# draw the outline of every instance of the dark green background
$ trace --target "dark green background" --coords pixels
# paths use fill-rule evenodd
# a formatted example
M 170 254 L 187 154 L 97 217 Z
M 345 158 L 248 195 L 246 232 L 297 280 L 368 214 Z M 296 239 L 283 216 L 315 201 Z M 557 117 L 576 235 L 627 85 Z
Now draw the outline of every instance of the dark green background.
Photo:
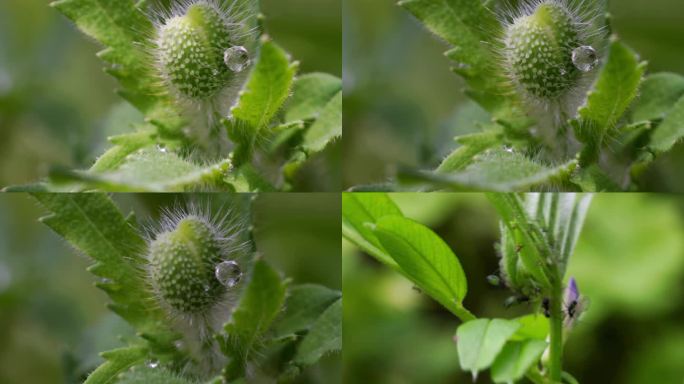
M 472 120 L 483 114 L 481 109 L 464 97 L 464 82 L 448 69 L 453 65 L 443 54 L 449 47 L 433 36 L 411 15 L 396 5 L 397 0 L 343 0 L 344 49 L 344 126 L 343 149 L 344 157 L 343 186 L 347 188 L 356 185 L 382 182 L 394 175 L 397 165 L 434 169 L 445 155 L 455 148 L 453 137 L 472 129 Z M 684 0 L 609 0 L 609 9 L 613 16 L 613 29 L 626 43 L 634 48 L 648 64 L 649 72 L 669 71 L 684 74 Z M 680 178 L 684 160 L 684 144 L 678 144 L 674 151 L 659 159 L 642 181 L 646 191 L 684 191 L 684 179 Z
M 32 198 L 24 194 L 0 194 L 0 325 L 0 384 L 25 384 L 80 383 L 85 375 L 101 362 L 98 353 L 120 345 L 117 335 L 130 335 L 132 331 L 121 319 L 104 308 L 109 299 L 93 285 L 96 279 L 85 270 L 90 262 L 44 225 L 36 220 L 46 212 Z M 257 251 L 295 284 L 316 283 L 341 290 L 340 227 L 340 194 L 262 194 L 254 202 L 253 213 Z M 209 201 L 215 210 L 230 199 L 229 195 L 188 196 L 147 194 L 143 195 L 116 195 L 114 199 L 123 212 L 135 211 L 140 223 L 149 223 L 157 217 L 160 207 L 170 207 L 183 200 Z M 335 354 L 325 358 L 321 364 L 306 370 L 299 383 L 341 383 L 341 355 Z

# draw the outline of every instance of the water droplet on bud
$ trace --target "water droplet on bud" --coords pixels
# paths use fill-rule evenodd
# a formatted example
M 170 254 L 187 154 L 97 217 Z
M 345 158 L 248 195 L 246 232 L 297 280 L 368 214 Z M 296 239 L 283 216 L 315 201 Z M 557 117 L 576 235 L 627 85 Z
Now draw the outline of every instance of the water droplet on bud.
M 229 261 L 224 261 L 216 265 L 215 270 L 215 275 L 218 281 L 227 288 L 231 288 L 238 284 L 242 277 L 242 271 L 238 263 L 232 260 L 227 260 Z
M 233 47 L 226 49 L 224 53 L 224 62 L 228 68 L 232 71 L 236 73 L 242 72 L 244 70 L 250 65 L 251 61 L 249 55 L 249 53 L 245 47 L 241 46 L 233 46 Z
M 596 52 L 594 48 L 590 46 L 582 46 L 575 48 L 572 52 L 572 62 L 576 68 L 583 72 L 588 72 L 595 68 L 598 63 L 598 57 Z

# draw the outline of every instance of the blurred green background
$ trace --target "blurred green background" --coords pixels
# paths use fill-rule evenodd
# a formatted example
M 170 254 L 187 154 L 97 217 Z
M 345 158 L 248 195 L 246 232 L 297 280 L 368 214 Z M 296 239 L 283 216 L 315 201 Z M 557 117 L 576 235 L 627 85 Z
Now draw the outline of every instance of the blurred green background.
M 125 132 L 130 128 L 112 124 L 108 121 L 140 121 L 140 114 L 114 94 L 117 83 L 102 71 L 103 63 L 94 55 L 101 49 L 100 45 L 84 35 L 67 19 L 49 6 L 50 0 L 0 0 L 0 187 L 33 182 L 46 175 L 50 166 L 87 167 L 107 148 L 106 136 Z M 261 0 L 261 8 L 266 18 L 266 31 L 301 63 L 300 73 L 322 71 L 341 76 L 342 69 L 341 0 Z M 322 172 L 320 165 L 305 168 L 301 184 L 324 183 L 322 188 L 338 191 L 341 171 L 339 157 L 341 148 L 338 143 L 321 155 L 317 162 L 325 164 L 333 171 Z
M 0 384 L 25 384 L 80 383 L 85 375 L 101 362 L 98 353 L 121 345 L 118 335 L 131 335 L 133 331 L 124 321 L 105 309 L 105 304 L 109 302 L 105 294 L 93 286 L 95 278 L 86 271 L 89 261 L 74 251 L 67 243 L 38 221 L 44 212 L 32 198 L 24 194 L 1 194 L 0 199 L 0 314 Z M 340 227 L 340 194 L 261 194 L 253 203 L 253 220 L 257 250 L 295 284 L 316 283 L 341 290 Z M 115 195 L 114 200 L 124 213 L 134 209 L 141 224 L 158 217 L 160 207 L 169 207 L 178 201 L 201 198 L 188 196 L 147 194 L 143 195 Z M 327 356 L 319 365 L 306 370 L 298 382 L 304 384 L 341 383 L 341 354 Z M 214 209 L 229 201 L 230 195 L 205 195 L 201 201 L 210 201 Z
M 589 308 L 570 336 L 565 347 L 564 369 L 572 374 L 582 383 L 621 384 L 682 384 L 684 380 L 684 243 L 684 197 L 650 194 L 601 194 L 595 196 L 575 252 L 570 261 L 568 275 L 576 278 L 580 290 L 590 301 Z M 438 304 L 416 290 L 408 280 L 359 251 L 351 243 L 343 241 L 344 323 L 344 383 L 405 384 L 472 383 L 472 376 L 459 371 L 457 349 L 452 339 L 459 321 Z M 459 258 L 468 279 L 468 293 L 463 304 L 478 317 L 515 317 L 533 311 L 533 307 L 525 305 L 505 309 L 503 304 L 509 292 L 486 283 L 486 275 L 498 272 L 498 259 L 493 246 L 498 239 L 498 217 L 482 194 L 391 194 L 394 200 L 406 215 L 431 227 L 445 240 Z M 489 383 L 489 372 L 479 374 L 478 383 Z
M 411 15 L 396 5 L 397 0 L 343 0 L 344 124 L 343 151 L 344 155 L 343 186 L 347 188 L 356 185 L 382 182 L 394 175 L 396 166 L 434 168 L 455 145 L 452 138 L 473 128 L 470 121 L 480 121 L 487 117 L 481 108 L 470 101 L 463 94 L 464 82 L 449 70 L 451 64 L 444 54 L 448 46 L 433 36 Z M 684 0 L 611 0 L 609 9 L 613 16 L 613 29 L 628 44 L 637 50 L 643 59 L 649 61 L 649 72 L 666 71 L 684 73 Z M 658 160 L 641 182 L 646 191 L 684 191 L 684 179 L 679 177 L 684 160 L 684 144 L 680 144 L 672 152 Z

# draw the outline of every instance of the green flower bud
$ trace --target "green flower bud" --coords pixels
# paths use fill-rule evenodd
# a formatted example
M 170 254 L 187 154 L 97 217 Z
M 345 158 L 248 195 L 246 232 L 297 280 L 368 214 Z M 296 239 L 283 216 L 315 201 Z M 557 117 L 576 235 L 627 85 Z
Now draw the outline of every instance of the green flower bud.
M 163 302 L 173 309 L 185 314 L 195 314 L 207 311 L 222 298 L 226 288 L 216 277 L 216 269 L 223 261 L 221 248 L 219 240 L 209 224 L 198 217 L 189 216 L 177 222 L 176 228 L 160 234 L 150 244 L 149 252 L 150 266 L 150 275 L 154 286 Z
M 545 1 L 537 6 L 531 14 L 517 18 L 506 30 L 505 51 L 510 74 L 514 83 L 536 98 L 547 99 L 558 98 L 575 86 L 582 72 L 573 62 L 573 50 L 582 45 L 581 32 L 571 13 L 566 7 L 555 1 Z
M 250 61 L 246 48 L 233 44 L 236 32 L 235 25 L 223 14 L 221 8 L 209 1 L 199 0 L 188 6 L 182 15 L 173 16 L 158 27 L 157 46 L 157 57 L 162 77 L 180 96 L 190 99 L 201 100 L 213 97 L 230 84 L 236 73 L 240 72 L 248 66 Z

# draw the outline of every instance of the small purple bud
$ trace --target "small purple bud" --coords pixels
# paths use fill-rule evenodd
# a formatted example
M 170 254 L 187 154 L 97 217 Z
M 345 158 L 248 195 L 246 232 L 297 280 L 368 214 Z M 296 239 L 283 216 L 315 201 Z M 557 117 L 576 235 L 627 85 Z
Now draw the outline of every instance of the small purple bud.
M 566 304 L 570 303 L 575 302 L 579 299 L 580 294 L 574 277 L 571 277 L 568 286 L 566 287 L 565 294 L 565 302 Z

